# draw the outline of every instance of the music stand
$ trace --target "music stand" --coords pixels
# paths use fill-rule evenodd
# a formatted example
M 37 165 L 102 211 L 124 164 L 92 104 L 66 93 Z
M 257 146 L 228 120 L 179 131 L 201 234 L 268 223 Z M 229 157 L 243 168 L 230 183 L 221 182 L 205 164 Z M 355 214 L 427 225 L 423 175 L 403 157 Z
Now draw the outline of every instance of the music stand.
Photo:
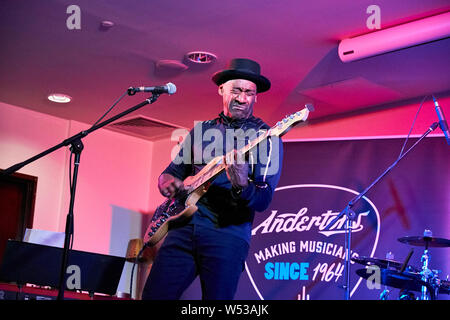
M 59 284 L 59 271 L 64 248 L 55 247 L 12 240 L 8 240 L 2 263 L 0 266 L 0 281 L 7 282 L 14 282 L 19 286 L 27 283 L 56 288 Z M 94 293 L 101 293 L 115 296 L 126 258 L 74 250 L 70 250 L 68 257 L 68 266 L 79 266 L 80 274 L 79 288 L 67 288 L 67 278 L 73 275 L 67 272 L 65 275 L 64 287 L 68 290 L 80 290 L 89 292 L 92 297 Z

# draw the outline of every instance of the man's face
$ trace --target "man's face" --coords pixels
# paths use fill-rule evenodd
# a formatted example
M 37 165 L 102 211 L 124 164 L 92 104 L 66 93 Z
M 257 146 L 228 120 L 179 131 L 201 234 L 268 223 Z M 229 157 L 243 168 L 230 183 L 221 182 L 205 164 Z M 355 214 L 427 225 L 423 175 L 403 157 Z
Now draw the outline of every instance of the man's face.
M 249 117 L 253 114 L 253 106 L 256 101 L 257 88 L 255 83 L 247 80 L 241 79 L 234 79 L 226 82 L 219 87 L 219 93 L 223 99 L 223 110 L 225 115 L 232 118 L 237 119 L 245 119 Z

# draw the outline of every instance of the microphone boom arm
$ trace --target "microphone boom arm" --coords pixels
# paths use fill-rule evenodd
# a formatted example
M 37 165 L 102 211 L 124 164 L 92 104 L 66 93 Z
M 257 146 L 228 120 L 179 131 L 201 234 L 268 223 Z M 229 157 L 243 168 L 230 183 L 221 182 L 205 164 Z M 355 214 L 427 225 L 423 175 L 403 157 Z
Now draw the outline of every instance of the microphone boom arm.
M 373 186 L 377 183 L 390 171 L 396 166 L 398 162 L 410 152 L 420 141 L 437 128 L 439 124 L 435 121 L 428 129 L 406 152 L 399 156 L 397 160 L 391 165 L 378 177 L 367 187 L 360 193 L 349 202 L 346 208 L 327 225 L 324 230 L 329 230 L 334 223 L 335 223 L 365 195 Z
M 349 202 L 345 208 L 323 229 L 328 230 L 345 214 L 347 218 L 346 221 L 346 226 L 345 249 L 346 253 L 345 258 L 345 284 L 342 286 L 345 290 L 345 300 L 350 300 L 350 266 L 352 223 L 356 216 L 356 213 L 351 209 L 372 187 L 384 177 L 387 173 L 395 167 L 400 160 L 404 157 L 423 139 L 430 133 L 436 129 L 440 125 L 435 121 L 428 129 L 406 152 L 400 155 L 394 163 L 390 166 L 377 178 L 366 188 Z

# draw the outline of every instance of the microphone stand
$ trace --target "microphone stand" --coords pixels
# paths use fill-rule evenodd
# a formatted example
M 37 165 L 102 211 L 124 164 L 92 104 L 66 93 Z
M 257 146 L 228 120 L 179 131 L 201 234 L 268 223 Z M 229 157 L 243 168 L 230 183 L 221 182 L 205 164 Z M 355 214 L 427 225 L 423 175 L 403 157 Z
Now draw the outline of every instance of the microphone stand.
M 70 198 L 69 211 L 66 218 L 65 235 L 63 253 L 59 278 L 59 282 L 57 300 L 61 300 L 64 299 L 64 279 L 67 267 L 69 248 L 71 236 L 73 236 L 73 211 L 77 179 L 81 153 L 83 149 L 83 144 L 81 139 L 85 137 L 90 133 L 130 113 L 135 111 L 148 104 L 151 104 L 155 102 L 159 96 L 159 94 L 153 93 L 151 97 L 131 108 L 121 113 L 93 126 L 87 130 L 82 131 L 41 153 L 29 159 L 5 169 L 2 174 L 7 175 L 11 174 L 28 164 L 64 146 L 71 145 L 70 151 L 75 154 L 74 168 Z M 135 91 L 131 88 L 127 90 L 129 95 L 134 95 Z
M 350 261 L 351 249 L 352 227 L 353 220 L 356 218 L 356 213 L 351 209 L 365 194 L 391 170 L 395 167 L 400 160 L 405 156 L 424 138 L 430 133 L 436 129 L 440 125 L 435 121 L 428 129 L 405 153 L 401 154 L 397 160 L 390 166 L 377 178 L 364 190 L 350 201 L 347 205 L 323 230 L 328 230 L 344 215 L 346 216 L 345 245 L 346 252 L 345 259 L 345 284 L 343 287 L 345 290 L 345 294 L 344 296 L 345 300 L 350 300 Z

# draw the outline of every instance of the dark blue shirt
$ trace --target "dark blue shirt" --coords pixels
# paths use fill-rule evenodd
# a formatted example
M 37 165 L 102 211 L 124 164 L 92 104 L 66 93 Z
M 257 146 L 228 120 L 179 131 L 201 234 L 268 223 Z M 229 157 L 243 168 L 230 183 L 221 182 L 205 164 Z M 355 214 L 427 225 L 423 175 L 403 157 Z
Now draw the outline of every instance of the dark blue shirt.
M 232 191 L 232 186 L 226 174 L 225 170 L 214 178 L 207 192 L 196 204 L 198 208 L 189 223 L 217 229 L 236 236 L 250 242 L 251 228 L 255 212 L 264 210 L 269 206 L 280 177 L 283 157 L 283 148 L 281 139 L 276 136 L 272 136 L 261 143 L 247 154 L 247 164 L 249 168 L 249 185 L 240 192 Z M 271 128 L 260 119 L 252 116 L 247 119 L 231 119 L 222 113 L 216 119 L 200 122 L 193 128 L 183 141 L 178 155 L 163 172 L 171 175 L 181 180 L 198 173 L 212 158 L 223 155 L 233 149 L 240 149 L 263 131 Z

